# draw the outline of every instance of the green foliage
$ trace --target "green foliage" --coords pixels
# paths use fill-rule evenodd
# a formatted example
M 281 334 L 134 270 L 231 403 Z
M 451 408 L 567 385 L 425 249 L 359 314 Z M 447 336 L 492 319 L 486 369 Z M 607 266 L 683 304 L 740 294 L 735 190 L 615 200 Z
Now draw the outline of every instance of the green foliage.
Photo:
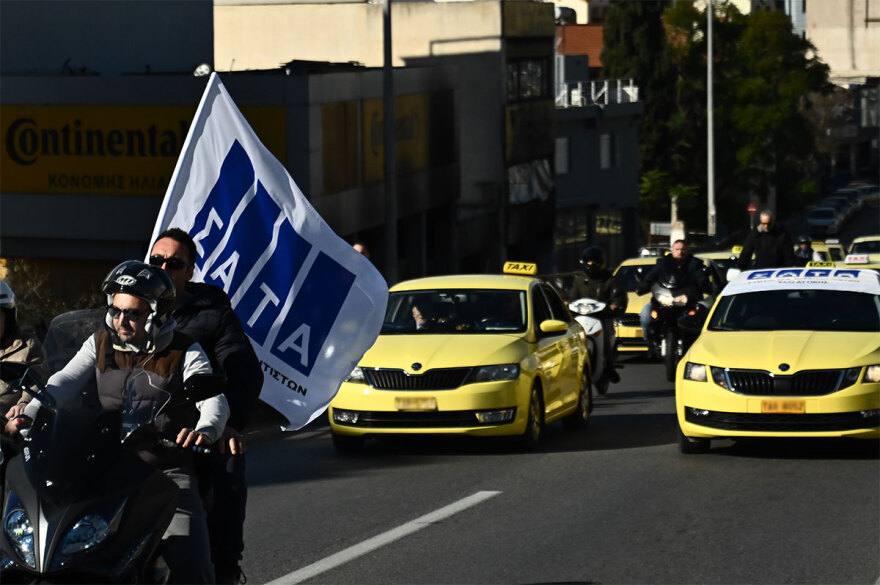
M 793 34 L 790 20 L 783 12 L 758 10 L 744 16 L 730 3 L 714 4 L 713 51 L 715 193 L 719 225 L 734 230 L 749 225 L 744 209 L 753 194 L 765 201 L 772 188 L 776 193 L 778 214 L 785 215 L 799 208 L 814 195 L 818 187 L 812 175 L 819 158 L 817 122 L 822 118 L 811 111 L 830 91 L 827 66 L 820 62 L 811 43 Z M 679 215 L 693 230 L 705 226 L 707 179 L 707 13 L 688 0 L 670 2 L 617 1 L 607 13 L 603 62 L 606 77 L 634 77 L 645 103 L 640 145 L 642 217 L 665 221 L 671 193 L 679 197 Z

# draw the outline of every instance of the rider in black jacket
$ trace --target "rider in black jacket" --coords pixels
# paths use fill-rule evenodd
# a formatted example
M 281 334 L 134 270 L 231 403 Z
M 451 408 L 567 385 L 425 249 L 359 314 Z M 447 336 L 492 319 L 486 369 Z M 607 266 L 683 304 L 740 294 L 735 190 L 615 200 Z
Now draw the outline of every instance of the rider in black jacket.
M 575 278 L 568 292 L 569 300 L 575 300 L 581 298 L 592 298 L 606 304 L 607 308 L 599 317 L 602 322 L 602 327 L 608 333 L 613 326 L 613 317 L 624 313 L 627 305 L 627 295 L 625 290 L 618 282 L 610 271 L 606 269 L 604 252 L 599 246 L 592 246 L 585 249 L 579 262 L 584 270 L 584 275 Z M 605 358 L 604 371 L 611 383 L 618 383 L 620 378 L 613 366 L 613 348 L 611 344 L 611 335 L 607 333 L 603 337 L 604 344 L 603 351 Z
M 742 270 L 751 268 L 758 269 L 791 266 L 795 265 L 794 246 L 790 234 L 775 222 L 772 212 L 768 210 L 763 210 L 760 215 L 760 224 L 748 234 L 736 265 Z M 754 253 L 754 261 L 751 260 Z
M 705 266 L 702 261 L 688 253 L 686 243 L 682 240 L 676 240 L 672 245 L 670 253 L 658 259 L 656 263 L 643 278 L 637 290 L 638 295 L 646 294 L 655 282 L 666 283 L 674 282 L 676 288 L 689 288 L 689 300 L 696 301 L 701 300 L 703 292 L 707 294 L 712 292 L 712 285 L 704 270 Z M 651 303 L 649 302 L 641 309 L 640 320 L 645 339 L 648 339 L 648 326 L 651 320 Z

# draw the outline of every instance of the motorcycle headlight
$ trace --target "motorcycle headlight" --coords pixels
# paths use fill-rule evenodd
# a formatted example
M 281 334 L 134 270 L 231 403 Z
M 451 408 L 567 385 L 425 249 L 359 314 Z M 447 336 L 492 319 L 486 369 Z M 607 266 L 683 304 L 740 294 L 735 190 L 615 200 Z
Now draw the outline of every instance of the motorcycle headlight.
M 655 297 L 658 302 L 663 306 L 672 306 L 674 300 L 671 294 L 662 293 L 664 294 L 659 294 Z
M 358 366 L 356 366 L 345 380 L 347 382 L 364 384 L 365 380 L 362 369 Z
M 684 379 L 694 381 L 704 382 L 707 381 L 707 370 L 706 365 L 687 362 L 684 371 Z
M 688 300 L 687 295 L 679 295 L 675 297 L 674 296 L 673 303 L 676 305 L 686 305 Z
M 22 508 L 13 508 L 6 516 L 4 520 L 4 531 L 15 552 L 23 562 L 32 568 L 36 568 L 34 545 L 33 527 L 27 513 Z
M 75 524 L 67 533 L 61 541 L 60 550 L 63 554 L 68 555 L 83 551 L 103 542 L 109 533 L 109 529 L 108 522 L 101 516 L 97 514 L 88 514 Z
M 483 366 L 475 368 L 470 379 L 471 383 L 481 382 L 507 380 L 513 380 L 519 377 L 520 370 L 518 364 L 501 364 L 503 365 Z
M 880 382 L 880 364 L 867 367 L 865 375 L 863 381 L 866 382 L 875 383 Z

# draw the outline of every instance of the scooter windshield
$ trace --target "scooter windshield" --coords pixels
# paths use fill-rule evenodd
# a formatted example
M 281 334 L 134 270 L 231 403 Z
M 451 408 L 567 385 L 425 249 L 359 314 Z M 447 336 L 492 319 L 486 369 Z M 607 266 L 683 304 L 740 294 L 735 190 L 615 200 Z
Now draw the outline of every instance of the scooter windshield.
M 143 435 L 146 430 L 154 428 L 152 424 L 169 401 L 171 397 L 170 393 L 156 386 L 151 378 L 151 372 L 141 369 L 134 372 L 129 376 L 123 394 L 120 431 L 120 442 L 133 442 L 138 435 Z

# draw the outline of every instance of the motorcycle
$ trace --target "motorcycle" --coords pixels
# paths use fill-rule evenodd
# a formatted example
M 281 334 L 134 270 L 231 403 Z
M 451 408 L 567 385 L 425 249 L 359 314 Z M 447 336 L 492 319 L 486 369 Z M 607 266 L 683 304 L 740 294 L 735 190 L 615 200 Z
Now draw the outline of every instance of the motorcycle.
M 63 366 L 79 348 L 86 337 L 103 326 L 86 312 L 79 315 L 65 314 L 53 321 L 43 347 L 47 350 L 43 365 L 30 368 L 22 379 L 21 390 L 33 394 L 42 404 L 31 425 L 20 440 L 20 453 L 7 461 L 0 540 L 0 580 L 4 583 L 166 583 L 170 575 L 159 552 L 159 544 L 177 508 L 178 486 L 157 467 L 141 458 L 140 453 L 179 448 L 171 438 L 161 436 L 155 424 L 157 417 L 176 408 L 187 407 L 222 391 L 221 379 L 214 375 L 191 376 L 181 391 L 171 394 L 152 385 L 147 371 L 135 369 L 121 390 L 122 410 L 103 410 L 92 387 L 53 393 L 45 387 L 49 374 Z M 59 340 L 68 341 L 57 348 L 52 345 Z
M 606 331 L 600 318 L 606 311 L 606 303 L 590 298 L 581 298 L 571 301 L 568 305 L 576 320 L 586 332 L 588 349 L 592 368 L 591 380 L 597 392 L 602 395 L 607 393 L 611 380 L 611 372 L 606 370 L 606 363 L 613 363 L 614 358 L 613 354 L 606 362 L 605 349 L 605 335 L 610 336 L 610 347 L 615 348 L 615 332 L 612 326 Z
M 680 287 L 672 280 L 653 283 L 651 287 L 651 319 L 647 331 L 649 350 L 652 355 L 660 356 L 664 364 L 667 381 L 674 381 L 677 364 L 696 338 L 688 329 L 679 326 L 679 320 L 685 315 L 693 315 L 707 311 L 706 307 L 698 303 L 701 296 L 694 287 Z

